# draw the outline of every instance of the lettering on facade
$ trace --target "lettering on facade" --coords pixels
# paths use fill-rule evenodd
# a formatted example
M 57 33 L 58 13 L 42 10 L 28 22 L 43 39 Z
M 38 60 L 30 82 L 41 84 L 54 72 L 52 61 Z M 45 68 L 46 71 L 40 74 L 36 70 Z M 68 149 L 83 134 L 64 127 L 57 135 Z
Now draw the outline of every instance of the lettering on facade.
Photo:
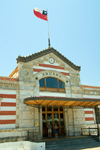
M 52 72 L 46 72 L 41 75 L 43 76 L 53 76 L 51 75 L 61 78 L 62 76 L 56 73 Z

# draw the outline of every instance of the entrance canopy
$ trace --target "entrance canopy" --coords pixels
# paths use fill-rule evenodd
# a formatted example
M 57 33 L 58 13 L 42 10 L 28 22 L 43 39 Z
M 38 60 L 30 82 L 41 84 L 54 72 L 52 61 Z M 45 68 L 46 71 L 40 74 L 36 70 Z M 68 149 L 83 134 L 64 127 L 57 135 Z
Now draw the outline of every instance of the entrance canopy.
M 75 106 L 90 107 L 94 107 L 98 105 L 100 105 L 100 99 L 95 99 L 79 98 L 74 98 L 58 97 L 51 97 L 45 96 L 42 96 L 38 97 L 32 97 L 26 98 L 24 99 L 24 103 L 30 105 L 34 105 L 49 106 Z

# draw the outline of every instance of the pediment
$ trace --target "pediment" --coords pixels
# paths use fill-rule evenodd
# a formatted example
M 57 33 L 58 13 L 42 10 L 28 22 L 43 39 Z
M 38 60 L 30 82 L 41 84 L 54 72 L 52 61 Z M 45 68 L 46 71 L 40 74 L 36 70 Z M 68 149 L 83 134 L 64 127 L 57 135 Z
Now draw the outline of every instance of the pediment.
M 26 57 L 24 57 L 18 56 L 17 61 L 17 63 L 22 62 L 26 63 L 33 60 L 37 59 L 51 53 L 55 55 L 61 60 L 67 64 L 75 70 L 81 71 L 80 70 L 81 67 L 79 66 L 77 66 L 74 64 L 64 56 L 55 49 L 51 47 L 51 48 L 46 49 L 37 53 L 30 55 Z

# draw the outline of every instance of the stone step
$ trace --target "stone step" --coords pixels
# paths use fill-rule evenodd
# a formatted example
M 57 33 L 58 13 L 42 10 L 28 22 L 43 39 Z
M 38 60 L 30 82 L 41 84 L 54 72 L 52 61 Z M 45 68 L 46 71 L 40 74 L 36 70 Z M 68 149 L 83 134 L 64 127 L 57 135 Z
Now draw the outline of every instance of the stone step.
M 93 143 L 92 145 L 91 143 L 85 144 L 85 145 L 72 145 L 72 146 L 66 146 L 66 147 L 56 147 L 56 148 L 53 148 L 51 149 L 51 148 L 46 148 L 46 150 L 81 150 L 81 149 L 89 149 L 90 150 L 91 149 L 92 150 L 93 148 L 98 148 L 98 150 L 100 150 L 100 143 L 98 142 L 98 143 Z M 98 147 L 99 147 L 99 148 Z
M 85 137 L 87 138 L 81 138 L 67 139 L 56 139 L 48 141 L 45 141 L 47 145 L 51 143 L 54 144 L 61 143 L 65 143 L 68 142 L 66 143 L 73 142 L 81 142 L 82 140 L 82 143 L 84 139 L 87 141 L 92 141 L 93 140 L 94 142 L 94 138 L 89 138 Z
M 51 148 L 54 147 L 52 148 L 57 147 L 62 147 L 76 145 L 84 145 L 90 143 L 94 143 L 94 144 L 98 142 L 94 141 L 96 142 L 93 141 L 89 142 L 88 141 L 84 141 L 84 142 L 79 143 L 81 142 L 74 142 L 66 143 L 68 142 L 60 144 L 56 144 L 46 145 L 46 148 Z
M 62 150 L 66 148 L 68 149 L 68 146 L 70 148 L 71 146 L 73 150 L 73 147 L 78 147 L 76 146 L 80 147 L 78 146 L 83 147 L 85 146 L 88 145 L 86 146 L 91 145 L 99 145 L 100 146 L 99 142 L 97 142 L 94 138 L 90 137 L 83 137 L 79 138 L 75 138 L 63 139 L 54 140 L 46 141 L 46 150 L 53 150 L 54 149 L 55 150 L 60 149 L 58 150 Z

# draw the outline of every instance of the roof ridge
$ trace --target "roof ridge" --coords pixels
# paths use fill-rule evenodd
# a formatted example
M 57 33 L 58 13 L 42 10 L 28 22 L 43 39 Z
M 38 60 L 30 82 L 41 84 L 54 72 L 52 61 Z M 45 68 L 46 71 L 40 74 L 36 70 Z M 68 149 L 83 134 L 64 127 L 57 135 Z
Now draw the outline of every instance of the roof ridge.
M 18 56 L 17 60 L 16 58 L 17 62 L 17 63 L 22 62 L 27 62 L 35 59 L 40 57 L 49 53 L 53 53 L 61 59 L 66 63 L 72 67 L 73 69 L 81 71 L 80 70 L 81 67 L 79 66 L 77 66 L 68 59 L 58 51 L 52 47 L 49 48 L 44 50 L 43 50 L 28 56 L 24 57 L 25 56 L 21 57 L 23 56 Z

